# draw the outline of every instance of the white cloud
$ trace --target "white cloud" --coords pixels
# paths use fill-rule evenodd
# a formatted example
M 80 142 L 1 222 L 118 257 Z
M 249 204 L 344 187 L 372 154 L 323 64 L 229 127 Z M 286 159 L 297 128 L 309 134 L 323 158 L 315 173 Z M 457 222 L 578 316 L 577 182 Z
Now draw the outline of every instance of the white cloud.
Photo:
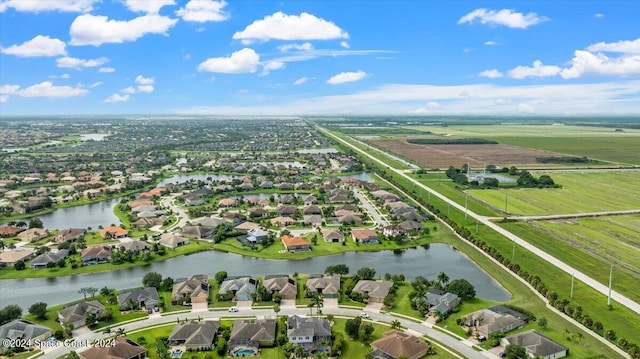
M 135 80 L 135 82 L 138 86 L 137 87 L 137 91 L 140 92 L 150 93 L 154 91 L 154 87 L 153 85 L 155 81 L 154 78 L 146 78 L 142 75 L 138 75 Z
M 60 78 L 65 79 L 69 79 L 70 77 L 71 76 L 67 73 L 65 73 L 61 75 L 60 74 Z
M 89 88 L 94 88 L 102 85 L 103 83 L 102 81 L 98 81 L 94 83 L 90 85 L 89 84 Z
M 131 11 L 136 12 L 142 12 L 150 14 L 158 14 L 161 8 L 165 6 L 171 5 L 175 5 L 175 0 L 126 0 L 125 4 L 127 8 Z
M 131 86 L 126 88 L 125 88 L 119 91 L 125 94 L 134 94 L 136 92 L 136 88 Z
M 17 92 L 20 88 L 20 86 L 18 85 L 3 85 L 1 86 L 0 87 L 0 95 L 8 95 L 17 93 Z
M 229 14 L 223 11 L 224 7 L 228 4 L 224 1 L 204 0 L 192 0 L 187 3 L 185 7 L 176 11 L 176 15 L 180 17 L 185 21 L 192 22 L 199 22 L 201 23 L 210 21 L 217 22 L 225 21 L 229 18 Z
M 79 96 L 86 95 L 89 91 L 80 87 L 60 86 L 55 86 L 49 81 L 45 81 L 20 90 L 14 93 L 23 97 L 37 97 L 60 98 Z
M 531 113 L 535 112 L 535 109 L 532 105 L 524 103 L 521 103 L 517 105 L 518 112 L 523 113 Z
M 594 17 L 598 18 L 602 18 L 605 16 L 601 13 L 596 13 L 595 12 Z
M 49 36 L 38 35 L 31 39 L 19 45 L 13 45 L 6 48 L 0 48 L 0 52 L 11 55 L 22 57 L 46 57 L 66 55 L 66 44 L 62 41 L 58 39 L 49 37 Z
M 242 48 L 244 49 L 232 53 L 230 57 L 224 57 L 210 58 L 199 64 L 198 71 L 202 71 L 220 73 L 254 73 L 260 64 L 260 57 L 252 48 Z
M 64 57 L 56 59 L 57 67 L 62 68 L 71 68 L 76 70 L 80 70 L 83 68 L 87 68 L 101 66 L 109 61 L 107 58 L 103 57 L 95 59 L 82 59 L 70 57 Z
M 350 47 L 349 43 L 345 41 L 341 41 L 340 44 L 340 46 L 344 48 L 349 49 Z
M 314 40 L 345 39 L 349 37 L 348 33 L 341 29 L 333 23 L 308 13 L 303 12 L 299 15 L 288 15 L 281 12 L 277 12 L 272 15 L 265 16 L 263 19 L 255 21 L 246 27 L 243 31 L 237 32 L 233 35 L 233 39 L 240 40 L 246 44 L 256 41 L 268 41 L 272 39 L 281 40 Z
M 626 56 L 611 58 L 601 53 L 596 54 L 586 51 L 580 50 L 576 50 L 573 57 L 571 67 L 562 69 L 560 76 L 565 79 L 569 79 L 581 77 L 587 75 L 631 76 L 632 75 L 640 75 L 640 55 Z
M 129 100 L 130 99 L 130 95 L 126 94 L 125 95 L 121 95 L 117 93 L 114 93 L 104 100 L 105 103 L 112 103 L 125 102 Z
M 304 42 L 306 43 L 298 44 L 287 44 L 279 46 L 278 47 L 279 50 L 283 52 L 290 51 L 288 50 L 293 50 L 308 51 L 313 49 L 313 45 L 308 42 Z
M 457 95 L 460 97 L 469 97 L 471 96 L 467 90 L 463 90 Z
M 409 112 L 409 113 L 414 114 L 429 114 L 440 113 L 440 111 L 441 107 L 439 103 L 434 101 L 430 101 L 425 107 L 420 107 L 414 110 L 410 111 Z
M 363 71 L 357 71 L 355 72 L 343 72 L 333 76 L 327 80 L 327 83 L 333 85 L 345 83 L 358 81 L 364 79 L 368 74 Z
M 269 61 L 271 62 L 264 63 L 263 66 L 263 70 L 262 75 L 267 75 L 270 71 L 282 69 L 285 67 L 285 63 L 280 61 Z
M 84 13 L 93 10 L 93 4 L 100 0 L 21 0 L 2 0 L 0 3 L 0 14 L 10 8 L 11 8 L 19 12 L 43 12 L 48 11 L 71 12 L 80 12 Z
M 308 78 L 306 77 L 302 77 L 300 78 L 299 78 L 292 83 L 295 85 L 299 85 L 303 84 L 308 81 Z
M 116 69 L 111 67 L 103 67 L 99 69 L 98 72 L 103 73 L 112 73 L 116 71 Z
M 516 28 L 525 29 L 530 26 L 540 23 L 540 22 L 548 20 L 546 17 L 540 17 L 535 13 L 531 13 L 525 14 L 513 11 L 509 9 L 503 9 L 498 11 L 494 10 L 490 10 L 483 8 L 479 8 L 467 14 L 458 20 L 458 24 L 473 23 L 477 18 L 483 24 L 508 26 L 510 28 Z
M 624 40 L 616 42 L 610 43 L 601 42 L 588 46 L 585 50 L 592 52 L 611 52 L 633 54 L 640 54 L 640 38 L 634 40 Z
M 522 79 L 530 77 L 546 77 L 555 76 L 559 74 L 562 69 L 560 67 L 551 65 L 543 65 L 540 60 L 535 60 L 533 63 L 533 67 L 522 66 L 518 66 L 508 71 L 508 76 L 515 79 Z
M 169 29 L 175 25 L 178 20 L 163 16 L 151 14 L 138 17 L 128 21 L 110 20 L 105 16 L 99 16 L 88 14 L 84 14 L 77 17 L 71 25 L 70 32 L 71 38 L 70 45 L 88 45 L 99 46 L 105 43 L 122 43 L 128 41 L 134 41 L 147 34 L 161 34 L 166 35 Z
M 499 98 L 494 100 L 494 104 L 501 106 L 510 104 L 511 103 L 512 103 L 511 99 L 507 99 Z
M 501 44 L 497 42 L 492 40 L 488 40 L 490 41 L 486 41 L 484 44 L 488 46 L 496 46 Z
M 503 74 L 499 71 L 495 69 L 490 69 L 492 70 L 486 70 L 479 73 L 478 76 L 490 78 L 499 78 L 503 77 Z
M 8 102 L 9 98 L 9 96 L 5 95 L 0 95 L 0 103 L 4 103 Z

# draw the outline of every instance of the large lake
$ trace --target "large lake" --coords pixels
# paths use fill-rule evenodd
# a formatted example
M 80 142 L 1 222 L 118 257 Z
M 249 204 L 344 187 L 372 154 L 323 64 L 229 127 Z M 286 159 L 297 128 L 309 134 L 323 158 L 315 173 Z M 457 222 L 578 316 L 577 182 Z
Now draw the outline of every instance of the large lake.
M 51 305 L 60 304 L 83 297 L 77 291 L 83 287 L 105 287 L 123 289 L 141 286 L 142 278 L 148 271 L 155 271 L 174 278 L 186 277 L 193 274 L 207 274 L 212 278 L 217 271 L 224 270 L 230 275 L 254 275 L 306 273 L 316 274 L 323 273 L 328 265 L 347 264 L 353 274 L 363 266 L 373 267 L 379 277 L 386 273 L 397 274 L 403 273 L 409 281 L 419 275 L 434 280 L 440 272 L 446 272 L 451 279 L 465 278 L 475 286 L 478 297 L 498 301 L 505 301 L 511 298 L 510 294 L 462 253 L 445 244 L 432 244 L 429 249 L 418 248 L 408 250 L 401 254 L 395 254 L 391 251 L 371 252 L 353 252 L 301 260 L 279 260 L 261 259 L 214 251 L 202 252 L 186 256 L 181 256 L 139 267 L 108 272 L 52 278 L 0 280 L 0 308 L 10 304 L 17 304 L 25 308 L 36 302 L 44 301 Z

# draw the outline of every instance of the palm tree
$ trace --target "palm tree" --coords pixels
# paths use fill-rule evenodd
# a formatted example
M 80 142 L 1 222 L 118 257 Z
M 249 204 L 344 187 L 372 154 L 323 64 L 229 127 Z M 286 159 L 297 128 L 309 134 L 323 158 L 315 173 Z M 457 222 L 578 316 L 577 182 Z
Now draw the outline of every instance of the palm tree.
M 121 327 L 120 329 L 119 327 L 115 334 L 115 337 L 113 338 L 124 337 L 126 335 L 125 330 L 125 329 Z
M 320 309 L 321 308 L 323 307 L 323 298 L 319 295 L 316 292 L 312 298 L 311 297 L 311 302 L 310 306 L 312 307 L 316 307 L 316 317 L 318 317 Z
M 450 279 L 446 273 L 444 272 L 440 272 L 437 278 L 439 284 L 441 289 L 445 289 L 444 288 L 449 281 Z
M 394 329 L 400 329 L 401 327 L 401 323 L 397 320 L 393 320 L 391 323 L 391 328 Z
M 277 304 L 276 303 L 273 307 L 273 310 L 276 314 L 276 321 L 277 323 L 278 314 L 281 310 L 280 306 Z

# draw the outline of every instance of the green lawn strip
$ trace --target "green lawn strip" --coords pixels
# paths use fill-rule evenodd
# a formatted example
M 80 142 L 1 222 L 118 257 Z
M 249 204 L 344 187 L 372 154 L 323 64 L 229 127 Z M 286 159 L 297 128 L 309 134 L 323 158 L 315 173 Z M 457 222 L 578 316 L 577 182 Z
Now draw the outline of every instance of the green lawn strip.
M 34 348 L 30 348 L 30 349 L 24 352 L 14 354 L 7 358 L 16 359 L 26 359 L 35 356 L 40 356 L 44 353 L 43 352 Z
M 418 175 L 417 180 L 419 182 L 432 187 L 439 192 L 463 206 L 465 205 L 465 193 L 458 185 L 442 174 L 444 178 L 440 181 L 434 181 L 430 179 L 423 179 L 422 175 Z M 482 200 L 470 194 L 467 197 L 467 205 L 469 210 L 480 215 L 489 216 L 499 216 L 503 214 L 499 207 L 489 206 Z M 487 189 L 485 190 L 474 190 L 477 191 L 496 191 L 494 190 Z
M 412 308 L 411 305 L 411 301 L 409 295 L 413 290 L 411 284 L 406 282 L 400 284 L 396 293 L 396 299 L 393 307 L 388 310 L 391 312 L 396 313 L 422 321 L 424 320 L 424 318 L 419 311 Z
M 632 271 L 640 271 L 639 254 L 638 250 L 616 241 L 616 236 L 607 232 L 607 227 L 596 226 L 586 233 L 588 237 L 580 237 L 585 231 L 574 224 L 555 225 L 539 222 L 528 223 L 520 222 L 499 223 L 504 228 L 517 235 L 527 239 L 530 243 L 597 280 L 604 285 L 608 285 L 610 264 L 614 264 L 614 273 L 613 288 L 635 301 L 640 300 L 640 293 L 637 289 L 640 282 L 640 275 Z M 590 222 L 597 221 L 591 218 Z M 623 263 L 626 267 L 621 266 Z

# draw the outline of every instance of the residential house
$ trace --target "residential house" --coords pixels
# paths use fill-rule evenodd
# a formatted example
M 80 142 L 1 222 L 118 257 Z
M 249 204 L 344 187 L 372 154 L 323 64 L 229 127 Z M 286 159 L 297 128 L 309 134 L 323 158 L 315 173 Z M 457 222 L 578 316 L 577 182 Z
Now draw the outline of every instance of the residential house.
M 280 227 L 284 227 L 290 225 L 296 224 L 296 220 L 290 217 L 286 216 L 279 216 L 270 220 L 271 224 L 275 226 Z
M 464 325 L 468 327 L 475 327 L 477 332 L 478 337 L 489 338 L 490 335 L 494 333 L 505 333 L 512 330 L 523 327 L 528 319 L 528 317 L 518 312 L 502 306 L 496 306 L 489 308 L 474 312 L 464 317 Z
M 81 255 L 82 260 L 85 265 L 88 265 L 102 263 L 111 261 L 112 250 L 110 246 L 99 246 L 89 246 L 82 250 Z
M 157 306 L 159 302 L 159 296 L 155 287 L 146 287 L 144 288 L 139 288 L 128 291 L 120 291 L 118 298 L 119 307 L 121 311 L 134 309 L 137 308 L 143 308 L 147 309 Z
M 120 243 L 118 246 L 126 251 L 130 251 L 136 253 L 140 252 L 144 250 L 150 250 L 152 247 L 147 243 L 143 241 L 137 240 L 131 240 L 133 241 L 128 241 Z
M 234 227 L 234 231 L 235 230 L 247 232 L 252 229 L 259 229 L 261 228 L 260 224 L 254 222 L 246 221 L 242 221 L 244 222 L 240 223 Z M 226 215 L 227 213 L 231 213 L 233 212 L 228 212 L 224 214 Z
M 54 238 L 57 243 L 61 243 L 67 241 L 72 241 L 78 239 L 82 237 L 86 234 L 86 229 L 78 229 L 71 228 L 60 231 Z
M 446 315 L 447 314 L 461 303 L 461 299 L 457 295 L 452 293 L 446 292 L 433 288 L 431 288 L 426 292 L 422 298 L 418 299 L 423 301 L 424 303 L 428 305 L 429 313 L 434 314 L 438 313 L 442 315 Z
M 311 205 L 317 203 L 318 201 L 317 197 L 313 195 L 307 195 L 302 198 L 304 205 Z
M 418 359 L 426 356 L 429 350 L 429 344 L 416 337 L 404 332 L 396 330 L 392 330 L 385 333 L 383 337 L 371 344 L 373 351 L 369 354 L 372 359 L 396 359 L 401 358 L 414 359 Z
M 270 234 L 270 232 L 262 229 L 263 228 L 254 228 L 247 231 L 247 240 L 249 243 L 258 244 L 263 242 L 264 240 L 269 238 Z
M 17 239 L 18 239 L 23 242 L 33 242 L 43 238 L 49 235 L 49 233 L 47 230 L 40 228 L 31 228 L 17 234 Z
M 237 200 L 233 198 L 225 198 L 220 200 L 219 200 L 218 204 L 220 208 L 225 208 L 236 207 L 237 205 Z
M 48 328 L 23 319 L 17 319 L 0 326 L 0 352 L 2 352 L 5 347 L 6 343 L 11 343 L 11 339 L 19 339 L 24 340 L 28 343 L 35 344 L 35 341 L 44 341 L 52 335 L 52 330 Z
M 252 296 L 256 291 L 258 283 L 257 279 L 250 277 L 233 277 L 227 279 L 221 283 L 218 293 L 221 298 L 227 298 L 232 299 L 234 298 L 239 301 L 245 301 L 252 300 Z
M 182 236 L 186 238 L 203 239 L 211 239 L 216 232 L 216 228 L 200 225 L 195 226 L 184 226 L 181 231 Z
M 272 319 L 263 319 L 261 320 L 256 320 L 255 322 L 247 320 L 236 320 L 233 325 L 229 343 L 230 348 L 230 352 L 232 352 L 239 346 L 245 346 L 253 348 L 256 350 L 261 345 L 273 345 L 276 337 L 276 321 Z
M 113 345 L 103 346 L 93 346 L 86 350 L 79 353 L 80 358 L 87 359 L 143 359 L 147 357 L 147 349 L 131 340 L 124 337 L 114 338 Z
M 393 283 L 389 281 L 360 280 L 353 289 L 353 292 L 362 294 L 368 297 L 367 301 L 370 302 L 383 303 L 384 299 L 388 294 L 390 289 L 393 285 Z
M 277 276 L 273 277 L 266 277 L 262 284 L 272 295 L 276 293 L 280 293 L 282 299 L 291 299 L 295 300 L 297 296 L 297 286 L 295 278 L 291 278 L 287 276 Z
M 311 251 L 311 247 L 308 241 L 300 237 L 294 237 L 287 235 L 281 237 L 282 243 L 287 251 L 291 253 L 304 252 Z
M 173 286 L 172 293 L 172 302 L 175 302 L 183 304 L 190 303 L 207 303 L 209 298 L 209 293 L 210 287 L 207 275 L 194 275 L 188 278 L 176 279 Z
M 25 261 L 32 257 L 34 253 L 34 249 L 30 248 L 21 247 L 21 248 L 13 250 L 3 250 L 0 254 L 0 267 L 13 266 L 16 262 L 21 261 Z
M 160 237 L 158 243 L 166 247 L 171 248 L 177 248 L 177 247 L 185 245 L 189 243 L 189 239 L 178 235 L 173 233 L 163 233 Z
M 198 322 L 192 321 L 188 322 L 179 323 L 175 325 L 167 340 L 169 345 L 176 346 L 184 346 L 186 350 L 211 350 L 214 346 L 214 338 L 220 326 L 220 321 L 206 321 Z
M 226 224 L 225 220 L 221 218 L 211 217 L 201 220 L 198 224 L 202 226 L 207 227 L 215 228 L 223 224 Z
M 69 251 L 68 249 L 61 249 L 54 252 L 46 252 L 32 259 L 29 265 L 31 268 L 38 269 L 46 268 L 50 263 L 55 263 L 64 258 L 68 255 Z
M 182 197 L 186 206 L 191 206 L 202 205 L 207 203 L 206 199 L 201 195 L 196 193 L 188 193 L 182 196 Z
M 527 354 L 532 358 L 553 359 L 562 358 L 568 355 L 569 349 L 538 332 L 532 329 L 527 331 L 509 336 L 500 340 L 501 344 L 505 347 L 508 345 L 517 345 L 525 348 Z
M 315 227 L 319 227 L 323 224 L 323 219 L 321 215 L 304 215 L 303 218 L 303 224 Z
M 0 228 L 0 237 L 10 237 L 15 235 L 23 231 L 24 231 L 24 229 L 19 227 L 5 226 L 1 227 Z
M 342 216 L 337 217 L 337 222 L 341 224 L 352 225 L 358 225 L 362 224 L 362 219 L 358 216 L 354 214 L 350 213 Z
M 296 315 L 292 315 L 287 320 L 287 336 L 290 342 L 295 346 L 300 345 L 308 352 L 313 352 L 327 348 L 331 346 L 331 325 L 329 321 L 323 318 L 304 318 Z
M 375 230 L 370 229 L 366 228 L 360 229 L 352 229 L 351 234 L 355 242 L 358 243 L 373 244 L 378 243 L 378 236 Z
M 322 235 L 326 243 L 327 242 L 332 242 L 336 243 L 340 242 L 344 242 L 345 238 L 344 234 L 340 230 L 336 229 L 327 229 L 322 231 Z
M 131 224 L 137 228 L 143 228 L 147 227 L 160 226 L 164 224 L 164 219 L 160 218 L 140 218 Z
M 307 280 L 306 285 L 306 296 L 312 296 L 316 293 L 326 298 L 337 298 L 340 291 L 340 277 L 334 276 L 325 276 L 321 277 L 311 277 Z
M 99 232 L 100 236 L 104 239 L 124 238 L 128 235 L 128 231 L 118 226 L 110 226 L 99 230 Z
M 411 233 L 415 231 L 421 230 L 425 227 L 422 224 L 416 221 L 410 220 L 406 220 L 397 224 L 397 225 L 408 233 Z
M 75 329 L 86 325 L 86 317 L 88 313 L 98 316 L 105 308 L 102 304 L 94 300 L 89 301 L 83 301 L 64 308 L 57 312 L 59 321 L 63 324 L 70 324 Z
M 322 212 L 320 208 L 318 206 L 314 205 L 310 205 L 303 207 L 303 214 L 306 215 L 312 215 L 316 214 L 317 215 L 322 214 Z
M 253 207 L 255 208 L 250 208 L 248 211 L 249 217 L 254 218 L 264 217 L 268 215 L 268 211 L 265 209 L 261 207 Z
M 276 208 L 276 213 L 277 213 L 281 216 L 291 216 L 296 214 L 297 212 L 297 207 L 293 206 L 280 206 Z

